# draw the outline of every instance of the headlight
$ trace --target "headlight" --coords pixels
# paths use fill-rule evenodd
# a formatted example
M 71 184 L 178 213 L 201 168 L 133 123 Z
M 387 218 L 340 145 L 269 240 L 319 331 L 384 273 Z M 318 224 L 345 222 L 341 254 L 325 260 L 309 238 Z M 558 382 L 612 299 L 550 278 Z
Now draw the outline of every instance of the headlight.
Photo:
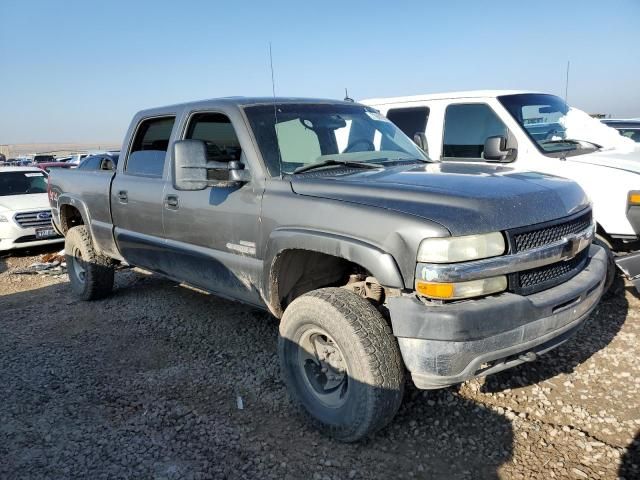
M 9 221 L 7 217 L 3 215 L 0 214 L 0 222 L 7 222 Z
M 504 253 L 505 249 L 505 244 L 503 236 L 499 231 L 486 234 L 472 235 L 456 237 L 449 237 L 429 238 L 422 241 L 418 250 L 417 261 L 428 263 L 451 263 L 486 258 L 500 255 Z
M 452 300 L 482 296 L 500 292 L 506 290 L 507 286 L 507 279 L 505 275 L 483 279 L 454 283 L 429 282 L 421 280 L 416 280 L 416 289 L 419 294 L 432 299 L 447 300 Z

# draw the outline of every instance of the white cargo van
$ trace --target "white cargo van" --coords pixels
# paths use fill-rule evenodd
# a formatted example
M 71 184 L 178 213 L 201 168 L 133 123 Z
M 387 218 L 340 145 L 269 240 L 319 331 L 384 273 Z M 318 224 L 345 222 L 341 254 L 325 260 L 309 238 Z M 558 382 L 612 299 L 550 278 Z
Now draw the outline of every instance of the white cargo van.
M 362 103 L 372 106 L 385 115 L 426 150 L 432 158 L 447 162 L 485 162 L 506 164 L 521 171 L 536 171 L 569 178 L 579 183 L 593 201 L 599 241 L 614 252 L 613 257 L 625 274 L 640 284 L 640 212 L 640 145 L 627 138 L 581 111 L 570 107 L 559 96 L 525 91 L 492 90 L 448 93 L 362 100 Z M 614 268 L 612 263 L 610 272 L 613 279 Z

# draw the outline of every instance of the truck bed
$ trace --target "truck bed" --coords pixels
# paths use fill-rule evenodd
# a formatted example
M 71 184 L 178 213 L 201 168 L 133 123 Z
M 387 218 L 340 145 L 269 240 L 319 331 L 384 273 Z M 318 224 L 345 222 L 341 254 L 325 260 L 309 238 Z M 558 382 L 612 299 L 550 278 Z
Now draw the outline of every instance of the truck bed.
M 97 248 L 110 254 L 117 252 L 113 238 L 110 202 L 110 189 L 112 181 L 115 175 L 115 171 L 98 170 L 94 171 L 73 169 L 55 169 L 49 175 L 49 189 L 51 202 L 53 223 L 60 232 L 64 232 L 65 226 L 60 224 L 60 213 L 58 205 L 63 203 L 62 200 L 70 200 L 69 204 L 78 208 L 84 222 L 89 228 Z

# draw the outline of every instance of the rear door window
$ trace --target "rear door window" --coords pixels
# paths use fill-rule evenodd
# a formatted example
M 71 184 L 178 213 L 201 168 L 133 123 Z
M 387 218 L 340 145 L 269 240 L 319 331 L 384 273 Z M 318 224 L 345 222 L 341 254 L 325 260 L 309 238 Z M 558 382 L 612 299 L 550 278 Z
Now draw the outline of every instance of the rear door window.
M 125 167 L 125 171 L 130 174 L 147 176 L 162 177 L 165 160 L 171 134 L 175 120 L 174 116 L 168 117 L 156 118 L 145 120 L 139 124 Z
M 445 114 L 443 150 L 443 157 L 450 159 L 483 160 L 484 142 L 491 136 L 507 136 L 507 127 L 488 104 L 454 104 L 447 107 Z
M 99 168 L 101 157 L 97 156 L 93 156 L 86 158 L 80 166 L 81 169 L 95 170 Z
M 425 133 L 430 111 L 428 107 L 410 107 L 408 108 L 395 108 L 388 111 L 386 116 L 391 121 L 410 138 L 413 139 L 416 133 Z

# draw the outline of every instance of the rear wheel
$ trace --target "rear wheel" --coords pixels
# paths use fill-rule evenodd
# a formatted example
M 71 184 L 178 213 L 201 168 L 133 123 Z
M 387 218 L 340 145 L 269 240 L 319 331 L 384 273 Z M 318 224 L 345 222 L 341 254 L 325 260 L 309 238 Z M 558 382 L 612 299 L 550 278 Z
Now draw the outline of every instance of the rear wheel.
M 72 290 L 77 296 L 84 300 L 92 300 L 106 297 L 112 291 L 114 280 L 114 267 L 111 259 L 97 253 L 94 248 L 88 230 L 84 224 L 72 228 L 68 231 L 65 240 L 65 251 L 68 274 Z
M 346 290 L 338 288 L 326 288 L 311 292 L 298 298 L 286 309 L 281 322 L 278 348 L 282 373 L 292 399 L 297 403 L 321 431 L 337 439 L 348 442 L 356 441 L 387 425 L 395 415 L 402 401 L 404 385 L 404 369 L 397 343 L 385 319 L 368 301 Z

